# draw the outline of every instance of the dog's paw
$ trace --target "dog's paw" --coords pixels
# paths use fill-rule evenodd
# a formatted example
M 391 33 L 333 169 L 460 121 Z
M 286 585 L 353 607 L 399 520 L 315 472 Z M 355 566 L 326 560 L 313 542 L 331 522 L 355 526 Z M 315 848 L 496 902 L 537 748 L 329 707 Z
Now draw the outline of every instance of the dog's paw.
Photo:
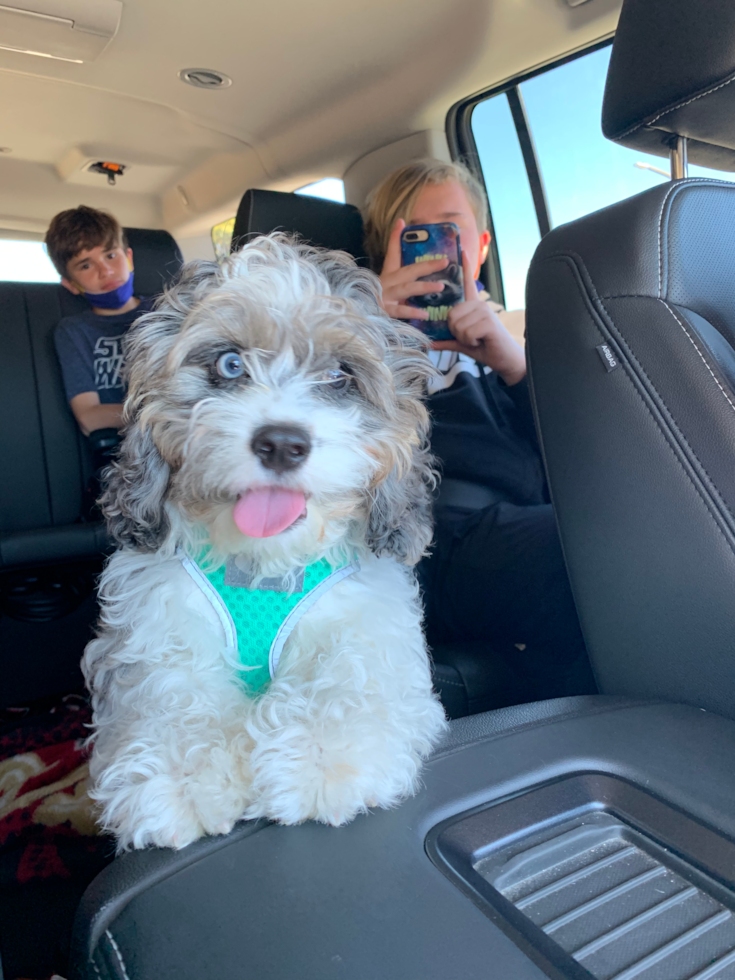
M 185 803 L 180 798 L 168 800 L 165 805 L 156 811 L 151 811 L 143 815 L 130 826 L 122 824 L 115 828 L 120 847 L 139 849 L 151 846 L 179 850 L 188 846 L 207 832 L 193 807 Z
M 231 832 L 235 824 L 235 820 L 224 820 L 215 825 L 208 826 L 195 815 L 185 814 L 179 812 L 176 816 L 176 821 L 151 830 L 148 840 L 143 844 L 135 844 L 136 847 L 151 845 L 181 850 L 200 838 L 208 835 L 212 836 L 225 835 Z
M 101 804 L 103 827 L 116 836 L 121 850 L 145 848 L 149 846 L 182 849 L 205 835 L 229 834 L 237 820 L 243 818 L 247 800 L 243 792 L 217 792 L 209 773 L 206 779 L 182 776 L 159 775 L 135 784 L 126 786 L 111 794 L 98 790 L 95 795 Z
M 247 812 L 248 817 L 265 816 L 283 824 L 297 824 L 309 819 L 334 826 L 344 825 L 373 806 L 390 807 L 415 791 L 420 761 L 404 753 L 401 762 L 386 747 L 374 745 L 366 750 L 338 736 L 332 740 L 325 736 L 317 738 L 305 728 L 286 739 L 281 731 L 276 745 L 261 742 L 250 761 L 253 767 L 255 800 Z

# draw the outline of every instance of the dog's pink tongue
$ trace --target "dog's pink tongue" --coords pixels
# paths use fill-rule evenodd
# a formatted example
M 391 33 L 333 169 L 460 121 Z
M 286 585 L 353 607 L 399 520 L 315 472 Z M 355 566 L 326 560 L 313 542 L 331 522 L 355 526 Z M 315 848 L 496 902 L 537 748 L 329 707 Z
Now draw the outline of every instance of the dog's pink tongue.
M 233 515 L 236 526 L 244 535 L 261 538 L 276 535 L 292 525 L 304 512 L 306 508 L 305 495 L 301 492 L 271 487 L 247 491 L 235 504 Z

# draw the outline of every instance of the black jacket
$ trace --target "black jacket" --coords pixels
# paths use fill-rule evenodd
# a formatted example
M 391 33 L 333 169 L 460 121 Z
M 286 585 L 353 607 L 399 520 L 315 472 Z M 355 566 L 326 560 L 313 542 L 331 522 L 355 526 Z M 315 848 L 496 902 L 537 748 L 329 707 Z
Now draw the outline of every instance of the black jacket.
M 499 498 L 520 505 L 535 505 L 549 502 L 544 471 L 534 425 L 527 379 L 509 388 L 495 372 L 475 377 L 465 371 L 458 374 L 452 385 L 431 395 L 428 403 L 433 419 L 431 442 L 433 451 L 440 461 L 442 476 L 480 484 L 493 490 Z

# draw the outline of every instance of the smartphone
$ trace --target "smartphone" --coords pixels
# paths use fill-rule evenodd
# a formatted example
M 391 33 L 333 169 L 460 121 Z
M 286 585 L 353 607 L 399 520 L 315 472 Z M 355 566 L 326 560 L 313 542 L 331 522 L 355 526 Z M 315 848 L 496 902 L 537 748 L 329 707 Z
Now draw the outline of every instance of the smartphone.
M 421 277 L 420 281 L 442 282 L 444 289 L 408 298 L 406 304 L 429 311 L 429 320 L 410 320 L 411 324 L 421 330 L 432 340 L 447 340 L 453 338 L 448 323 L 449 310 L 464 299 L 464 288 L 459 230 L 453 222 L 407 226 L 401 234 L 401 262 L 403 266 L 446 257 L 450 262 L 444 270 Z

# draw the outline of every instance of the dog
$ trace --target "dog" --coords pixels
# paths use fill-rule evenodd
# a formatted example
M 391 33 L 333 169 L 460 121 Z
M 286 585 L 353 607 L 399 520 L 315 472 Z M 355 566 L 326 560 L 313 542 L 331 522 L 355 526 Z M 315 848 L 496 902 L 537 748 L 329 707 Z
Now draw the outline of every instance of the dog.
M 432 685 L 414 566 L 426 552 L 432 537 L 430 502 L 435 478 L 427 442 L 429 421 L 422 397 L 431 368 L 421 333 L 388 317 L 379 305 L 380 281 L 345 254 L 308 247 L 281 234 L 256 238 L 224 263 L 190 263 L 152 312 L 139 319 L 125 341 L 129 380 L 124 438 L 101 501 L 111 535 L 119 547 L 101 576 L 101 624 L 82 661 L 95 712 L 90 769 L 102 828 L 116 836 L 120 850 L 155 845 L 180 849 L 205 834 L 228 834 L 237 820 L 264 817 L 288 825 L 310 819 L 338 826 L 373 807 L 390 808 L 418 789 L 422 762 L 447 725 Z

